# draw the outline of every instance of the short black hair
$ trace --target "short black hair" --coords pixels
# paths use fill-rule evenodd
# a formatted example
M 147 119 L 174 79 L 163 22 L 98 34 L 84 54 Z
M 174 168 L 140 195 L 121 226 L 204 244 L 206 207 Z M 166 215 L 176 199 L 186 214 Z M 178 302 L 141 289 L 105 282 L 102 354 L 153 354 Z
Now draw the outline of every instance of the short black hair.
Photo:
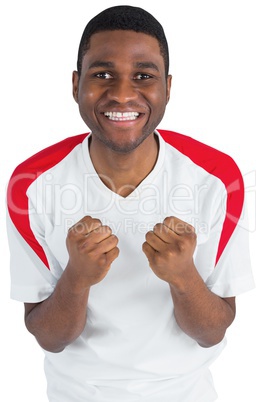
M 169 69 L 169 53 L 167 40 L 162 25 L 150 13 L 141 8 L 127 5 L 120 6 L 116 6 L 105 9 L 89 21 L 83 32 L 78 51 L 77 69 L 79 75 L 81 74 L 83 58 L 89 47 L 90 39 L 93 34 L 103 31 L 124 30 L 131 30 L 133 31 L 147 34 L 157 39 L 159 44 L 161 53 L 163 57 L 164 61 L 166 77 L 167 77 Z

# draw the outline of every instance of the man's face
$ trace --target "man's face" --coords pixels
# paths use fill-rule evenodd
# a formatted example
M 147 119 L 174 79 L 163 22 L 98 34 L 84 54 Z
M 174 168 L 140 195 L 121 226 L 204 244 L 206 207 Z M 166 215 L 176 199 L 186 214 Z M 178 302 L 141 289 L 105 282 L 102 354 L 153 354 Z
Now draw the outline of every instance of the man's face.
M 118 31 L 107 31 L 96 33 L 91 37 L 90 46 L 83 59 L 81 77 L 74 71 L 73 78 L 73 95 L 79 106 L 80 113 L 85 123 L 91 130 L 94 137 L 104 145 L 117 152 L 126 153 L 132 151 L 156 129 L 164 114 L 166 105 L 169 99 L 171 80 L 171 75 L 166 79 L 164 62 L 157 40 L 149 35 L 132 31 L 116 30 Z

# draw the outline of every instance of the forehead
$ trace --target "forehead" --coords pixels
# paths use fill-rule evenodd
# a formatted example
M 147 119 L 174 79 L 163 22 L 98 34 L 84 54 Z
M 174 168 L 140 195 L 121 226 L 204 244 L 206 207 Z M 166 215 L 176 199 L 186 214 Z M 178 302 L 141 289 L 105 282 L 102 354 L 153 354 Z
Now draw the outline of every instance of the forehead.
M 90 39 L 89 47 L 83 59 L 83 64 L 95 62 L 95 59 L 113 61 L 120 59 L 127 61 L 133 60 L 138 61 L 147 60 L 149 59 L 160 64 L 164 65 L 163 59 L 158 41 L 158 40 L 150 35 L 133 31 L 117 30 L 113 31 L 104 31 L 93 34 Z

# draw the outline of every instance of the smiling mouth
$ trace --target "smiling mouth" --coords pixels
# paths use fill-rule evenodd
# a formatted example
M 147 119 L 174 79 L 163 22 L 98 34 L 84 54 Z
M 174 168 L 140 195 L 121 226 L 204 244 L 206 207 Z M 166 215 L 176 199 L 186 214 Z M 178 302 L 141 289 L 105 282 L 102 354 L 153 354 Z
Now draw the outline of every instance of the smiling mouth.
M 131 121 L 136 120 L 139 116 L 140 114 L 137 112 L 105 112 L 104 114 L 109 120 L 116 121 Z

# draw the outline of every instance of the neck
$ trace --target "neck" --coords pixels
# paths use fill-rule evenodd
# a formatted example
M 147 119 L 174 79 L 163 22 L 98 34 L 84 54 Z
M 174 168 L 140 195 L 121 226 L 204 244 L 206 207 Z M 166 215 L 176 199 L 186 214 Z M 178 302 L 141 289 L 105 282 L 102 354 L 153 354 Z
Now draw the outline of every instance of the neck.
M 90 146 L 90 155 L 95 169 L 100 178 L 108 188 L 114 192 L 126 198 L 145 178 L 152 170 L 156 162 L 158 154 L 158 138 L 153 134 L 151 134 L 134 150 L 126 154 L 117 153 L 107 147 L 93 136 L 91 137 Z

